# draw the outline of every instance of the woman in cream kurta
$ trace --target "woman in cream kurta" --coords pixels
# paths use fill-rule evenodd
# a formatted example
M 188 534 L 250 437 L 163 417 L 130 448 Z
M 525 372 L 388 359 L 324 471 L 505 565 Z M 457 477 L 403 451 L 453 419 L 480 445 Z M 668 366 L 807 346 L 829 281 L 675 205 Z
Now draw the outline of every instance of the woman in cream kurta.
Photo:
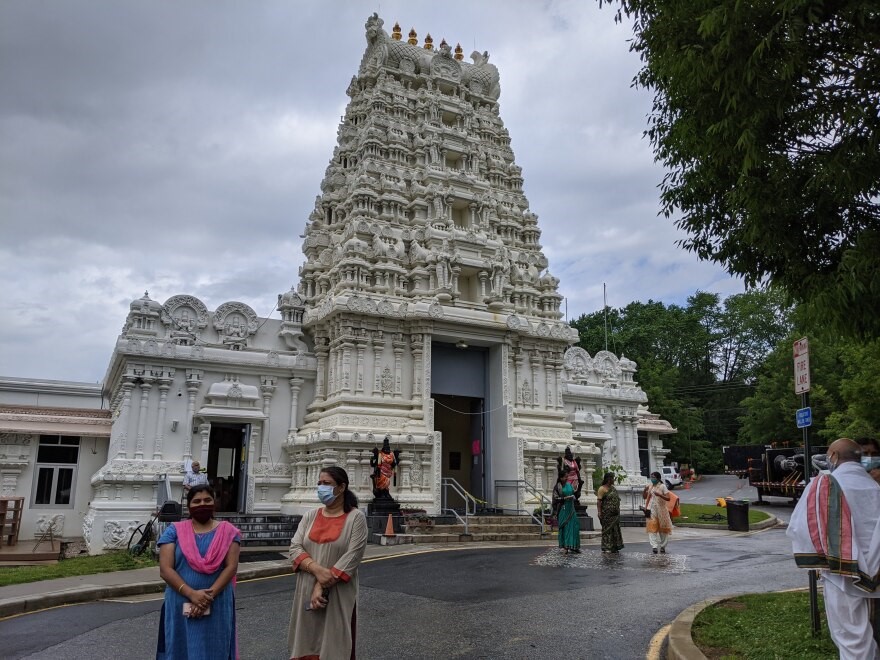
M 288 638 L 289 658 L 297 660 L 332 660 L 355 657 L 356 631 L 356 611 L 358 591 L 358 568 L 366 548 L 368 531 L 365 515 L 357 508 L 357 498 L 348 489 L 348 477 L 344 470 L 333 466 L 321 472 L 318 484 L 332 484 L 337 498 L 329 504 L 304 515 L 291 542 L 290 556 L 297 579 Z

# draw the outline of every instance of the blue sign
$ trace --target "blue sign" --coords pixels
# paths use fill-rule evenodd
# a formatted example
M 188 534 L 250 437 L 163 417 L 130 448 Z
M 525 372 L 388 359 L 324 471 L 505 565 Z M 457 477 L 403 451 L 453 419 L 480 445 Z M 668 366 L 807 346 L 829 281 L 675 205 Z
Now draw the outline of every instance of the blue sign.
M 803 428 L 811 426 L 812 424 L 811 407 L 796 410 L 796 420 L 798 428 Z

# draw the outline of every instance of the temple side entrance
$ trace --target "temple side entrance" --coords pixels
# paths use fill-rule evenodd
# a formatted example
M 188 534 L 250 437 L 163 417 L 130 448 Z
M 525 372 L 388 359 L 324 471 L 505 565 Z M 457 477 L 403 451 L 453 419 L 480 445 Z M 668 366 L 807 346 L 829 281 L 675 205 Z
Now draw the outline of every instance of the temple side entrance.
M 211 429 L 208 450 L 207 471 L 208 481 L 215 488 L 216 496 L 217 512 L 245 513 L 246 476 L 247 472 L 246 465 L 247 457 L 246 450 L 250 424 L 213 423 Z

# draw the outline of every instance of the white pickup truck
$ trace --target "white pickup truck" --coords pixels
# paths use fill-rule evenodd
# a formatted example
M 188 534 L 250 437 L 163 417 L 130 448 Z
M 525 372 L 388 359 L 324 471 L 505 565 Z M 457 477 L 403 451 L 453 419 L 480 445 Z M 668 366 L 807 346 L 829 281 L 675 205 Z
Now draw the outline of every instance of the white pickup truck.
M 669 490 L 673 490 L 677 486 L 682 486 L 683 481 L 677 469 L 673 466 L 661 466 L 660 470 L 661 478 L 664 483 Z

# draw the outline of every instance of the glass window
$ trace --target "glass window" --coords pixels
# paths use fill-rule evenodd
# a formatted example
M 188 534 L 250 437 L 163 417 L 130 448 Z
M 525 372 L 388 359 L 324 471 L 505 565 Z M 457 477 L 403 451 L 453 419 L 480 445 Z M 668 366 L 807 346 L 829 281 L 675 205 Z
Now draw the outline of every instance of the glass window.
M 35 506 L 69 508 L 73 506 L 76 475 L 80 441 L 80 437 L 42 435 L 38 449 L 35 476 L 33 502 Z

